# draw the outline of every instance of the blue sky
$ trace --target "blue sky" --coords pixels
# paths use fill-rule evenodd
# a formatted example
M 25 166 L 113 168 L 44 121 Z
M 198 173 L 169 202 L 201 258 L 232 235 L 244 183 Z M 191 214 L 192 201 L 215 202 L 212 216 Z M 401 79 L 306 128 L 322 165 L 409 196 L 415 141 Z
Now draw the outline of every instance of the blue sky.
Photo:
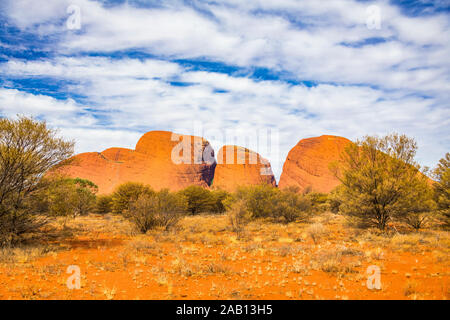
M 223 142 L 221 134 L 228 130 L 248 135 L 269 130 L 279 133 L 279 145 L 271 151 L 257 149 L 271 161 L 277 178 L 288 151 L 302 138 L 330 134 L 356 139 L 368 134 L 404 133 L 415 138 L 420 146 L 417 159 L 422 165 L 433 166 L 450 148 L 450 1 L 411 0 L 379 1 L 336 0 L 322 1 L 279 0 L 165 1 L 48 0 L 44 2 L 28 0 L 5 0 L 0 3 L 0 116 L 27 114 L 45 120 L 68 138 L 76 139 L 76 152 L 99 151 L 111 146 L 133 147 L 142 133 L 151 130 L 169 130 L 193 135 L 201 124 L 202 135 L 211 141 L 217 152 Z M 80 9 L 80 29 L 69 29 L 67 22 L 73 15 L 70 5 Z M 248 140 L 241 143 L 255 149 Z

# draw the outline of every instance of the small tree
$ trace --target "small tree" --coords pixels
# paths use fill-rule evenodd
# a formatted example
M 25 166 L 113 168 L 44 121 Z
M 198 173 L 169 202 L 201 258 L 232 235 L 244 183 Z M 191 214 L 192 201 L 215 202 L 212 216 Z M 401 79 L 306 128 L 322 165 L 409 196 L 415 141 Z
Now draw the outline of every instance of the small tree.
M 206 212 L 214 210 L 216 203 L 216 199 L 214 198 L 209 190 L 199 186 L 192 185 L 179 192 L 183 196 L 187 199 L 187 209 L 190 214 L 193 215 L 203 212 Z
M 450 229 L 450 153 L 446 153 L 445 158 L 442 158 L 433 173 L 433 175 L 436 181 L 434 185 L 434 198 L 438 206 L 438 208 L 444 219 L 445 226 Z
M 428 188 L 427 179 L 419 170 L 419 166 L 413 161 L 417 148 L 416 142 L 404 135 L 392 134 L 381 138 L 368 136 L 347 147 L 344 153 L 340 164 L 333 164 L 331 168 L 342 183 L 339 193 L 341 202 L 340 211 L 354 218 L 362 225 L 366 226 L 373 225 L 384 231 L 389 222 L 396 218 L 407 219 L 413 214 L 425 213 L 430 210 L 429 192 L 424 192 Z
M 73 153 L 74 143 L 57 137 L 57 131 L 48 128 L 45 122 L 41 122 L 27 117 L 20 116 L 15 120 L 4 118 L 0 119 L 0 245 L 7 245 L 19 241 L 22 234 L 36 231 L 46 222 L 36 215 L 34 208 L 30 207 L 31 195 L 37 192 L 45 185 L 40 182 L 45 173 L 51 168 L 69 158 Z
M 132 202 L 130 209 L 125 215 L 137 228 L 142 233 L 146 233 L 147 231 L 156 227 L 163 227 L 166 231 L 171 227 L 175 226 L 186 210 L 187 203 L 185 198 L 179 195 L 180 194 L 171 193 L 166 189 L 159 192 L 151 194 L 142 194 L 137 200 Z
M 131 204 L 136 201 L 140 196 L 145 195 L 153 195 L 155 192 L 150 187 L 143 184 L 142 183 L 128 182 L 117 187 L 115 191 L 112 196 L 112 207 L 113 213 L 119 214 L 123 214 L 127 212 L 130 208 Z

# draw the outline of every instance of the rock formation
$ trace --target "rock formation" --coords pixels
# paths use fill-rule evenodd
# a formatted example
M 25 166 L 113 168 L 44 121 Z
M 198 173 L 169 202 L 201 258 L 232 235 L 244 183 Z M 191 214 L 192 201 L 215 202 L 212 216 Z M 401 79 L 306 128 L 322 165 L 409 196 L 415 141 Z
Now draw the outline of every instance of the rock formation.
M 351 140 L 336 136 L 324 135 L 323 136 L 305 139 L 300 140 L 296 146 L 291 149 L 283 166 L 283 170 L 280 178 L 279 185 L 281 189 L 291 186 L 299 187 L 301 192 L 307 188 L 311 187 L 313 191 L 326 193 L 330 191 L 340 184 L 336 177 L 329 171 L 329 164 L 340 159 L 340 155 Z
M 209 142 L 200 137 L 174 134 L 166 131 L 151 131 L 142 136 L 134 150 L 119 148 L 111 148 L 99 153 L 85 153 L 74 156 L 68 164 L 56 169 L 57 172 L 73 177 L 88 179 L 98 185 L 100 194 L 109 194 L 119 185 L 126 182 L 139 182 L 150 185 L 156 190 L 166 188 L 175 191 L 191 185 L 209 186 L 213 178 L 215 165 L 214 154 Z
M 276 182 L 269 162 L 257 153 L 245 148 L 236 146 L 224 146 L 219 150 L 217 158 L 217 165 L 215 170 L 214 179 L 212 186 L 218 188 L 232 192 L 239 186 L 266 184 L 270 184 L 276 187 Z

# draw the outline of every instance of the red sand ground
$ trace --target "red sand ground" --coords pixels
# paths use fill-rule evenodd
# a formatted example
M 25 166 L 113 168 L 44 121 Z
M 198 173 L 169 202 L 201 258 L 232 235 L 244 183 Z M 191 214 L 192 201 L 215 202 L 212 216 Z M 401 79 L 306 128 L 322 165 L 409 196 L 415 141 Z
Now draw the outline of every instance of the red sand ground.
M 441 231 L 425 231 L 418 234 L 397 235 L 393 237 L 378 236 L 373 233 L 360 232 L 344 225 L 341 217 L 328 214 L 317 218 L 314 225 L 295 223 L 288 225 L 256 222 L 249 225 L 239 239 L 228 229 L 226 216 L 186 217 L 173 232 L 153 231 L 146 235 L 133 235 L 130 226 L 118 217 L 93 216 L 78 218 L 69 224 L 74 236 L 58 239 L 49 244 L 16 249 L 4 250 L 0 256 L 0 299 L 450 299 L 449 244 L 449 233 Z M 381 270 L 382 290 L 369 290 L 366 285 L 368 265 L 378 265 Z M 69 276 L 66 272 L 68 265 L 79 265 L 81 272 L 81 290 L 69 290 L 66 283 Z M 311 235 L 316 237 L 315 244 Z

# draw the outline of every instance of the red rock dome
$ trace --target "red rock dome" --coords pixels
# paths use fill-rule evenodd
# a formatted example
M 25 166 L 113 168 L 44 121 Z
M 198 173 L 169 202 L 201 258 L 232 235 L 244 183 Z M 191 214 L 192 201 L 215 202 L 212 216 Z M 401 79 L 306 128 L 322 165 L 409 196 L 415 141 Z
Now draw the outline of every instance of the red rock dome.
M 345 148 L 351 141 L 342 137 L 327 135 L 300 140 L 296 146 L 291 149 L 283 166 L 283 170 L 280 178 L 279 185 L 281 189 L 291 186 L 295 186 L 299 187 L 301 191 L 310 186 L 313 191 L 328 193 L 341 183 L 337 179 L 329 169 L 330 163 L 339 160 L 341 154 Z
M 140 182 L 152 186 L 156 191 L 165 188 L 176 191 L 191 185 L 209 186 L 213 178 L 215 165 L 214 154 L 209 142 L 200 137 L 174 134 L 166 131 L 151 131 L 142 136 L 136 146 L 135 150 L 120 148 L 111 148 L 99 153 L 85 153 L 74 156 L 69 164 L 55 169 L 60 173 L 73 177 L 88 179 L 98 185 L 100 194 L 109 194 L 119 185 L 126 182 Z
M 269 162 L 257 153 L 245 148 L 236 146 L 224 146 L 219 150 L 217 160 L 218 163 L 215 170 L 213 185 L 214 188 L 218 188 L 232 192 L 239 186 L 266 184 L 270 184 L 276 187 L 276 182 Z

